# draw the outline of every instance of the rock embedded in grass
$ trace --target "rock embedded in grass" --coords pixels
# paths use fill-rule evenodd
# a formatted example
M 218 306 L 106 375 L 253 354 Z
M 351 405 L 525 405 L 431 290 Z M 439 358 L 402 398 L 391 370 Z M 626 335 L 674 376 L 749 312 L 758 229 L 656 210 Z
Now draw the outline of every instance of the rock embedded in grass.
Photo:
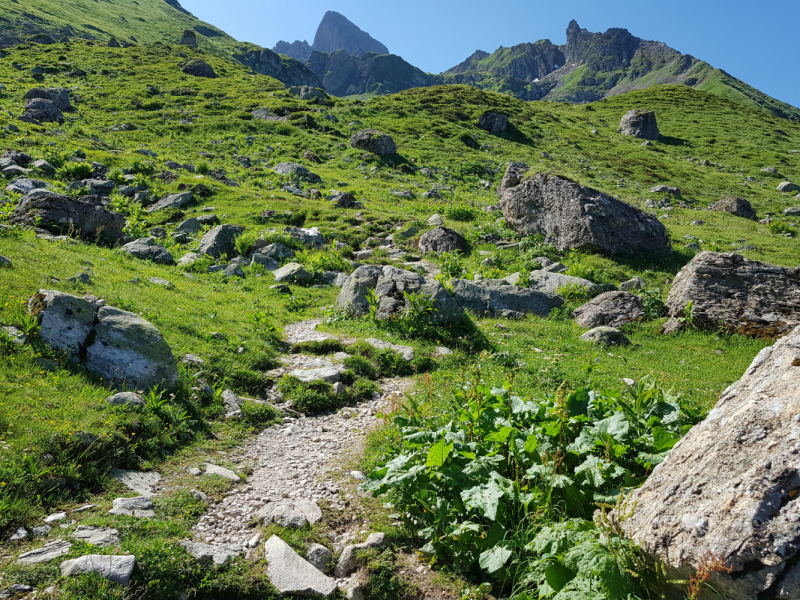
M 392 137 L 380 131 L 373 129 L 366 129 L 358 132 L 350 138 L 350 146 L 354 148 L 379 155 L 388 155 L 397 153 L 397 146 Z
M 439 254 L 446 253 L 460 252 L 465 253 L 469 251 L 469 244 L 458 232 L 442 226 L 438 226 L 433 229 L 425 233 L 419 238 L 418 247 L 419 251 L 424 253 L 431 252 Z
M 230 561 L 243 555 L 243 547 L 236 544 L 231 544 L 211 545 L 197 542 L 185 541 L 179 541 L 178 544 L 183 547 L 200 563 L 206 565 L 213 565 L 220 568 Z
M 313 277 L 300 263 L 292 262 L 274 271 L 273 273 L 276 283 L 282 283 L 287 282 L 308 284 L 313 281 Z
M 34 565 L 44 562 L 48 562 L 67 554 L 73 544 L 65 540 L 55 540 L 46 544 L 42 547 L 22 554 L 17 558 L 17 563 L 25 565 Z
M 316 596 L 330 597 L 337 589 L 336 580 L 325 575 L 314 566 L 302 558 L 287 544 L 274 534 L 265 544 L 265 557 L 268 563 L 267 570 L 267 575 L 273 585 L 280 593 L 285 594 L 305 596 Z
M 619 327 L 628 323 L 643 321 L 645 317 L 642 299 L 626 291 L 611 291 L 600 295 L 573 311 L 572 316 L 579 325 L 586 328 L 591 328 L 600 326 Z
M 234 472 L 229 469 L 210 463 L 205 463 L 204 475 L 210 476 L 215 475 L 231 481 L 238 482 L 242 479 Z
M 147 260 L 161 264 L 172 264 L 175 262 L 172 254 L 163 246 L 156 242 L 156 238 L 149 237 L 139 239 L 124 245 L 121 250 L 129 255 L 141 260 Z
M 617 329 L 612 327 L 601 326 L 594 328 L 580 336 L 582 340 L 606 346 L 626 346 L 631 344 L 630 340 L 621 332 Z
M 641 139 L 652 140 L 659 140 L 660 134 L 655 113 L 651 110 L 634 109 L 625 114 L 621 120 L 619 130 L 622 135 L 630 136 Z
M 486 317 L 523 318 L 528 314 L 547 316 L 553 308 L 560 308 L 564 303 L 563 297 L 529 288 L 520 287 L 504 280 L 486 279 L 478 281 L 464 280 L 460 279 L 453 282 L 453 293 L 457 302 L 461 308 L 473 312 L 480 318 Z
M 309 500 L 286 500 L 270 503 L 256 513 L 255 518 L 260 525 L 266 525 L 273 523 L 287 528 L 300 529 L 308 525 L 312 525 L 322 520 L 322 511 L 317 503 Z
M 729 196 L 713 203 L 709 206 L 709 210 L 721 212 L 726 212 L 732 215 L 754 221 L 758 220 L 757 214 L 750 203 L 744 198 L 733 196 Z
M 65 577 L 90 573 L 97 574 L 106 579 L 123 587 L 127 586 L 135 566 L 135 556 L 131 555 L 116 556 L 110 555 L 85 555 L 76 559 L 65 561 L 60 564 L 61 575 Z
M 245 227 L 227 224 L 223 224 L 216 227 L 205 234 L 200 241 L 199 252 L 204 255 L 210 256 L 213 258 L 219 258 L 223 254 L 229 257 L 236 255 L 235 239 L 243 233 Z

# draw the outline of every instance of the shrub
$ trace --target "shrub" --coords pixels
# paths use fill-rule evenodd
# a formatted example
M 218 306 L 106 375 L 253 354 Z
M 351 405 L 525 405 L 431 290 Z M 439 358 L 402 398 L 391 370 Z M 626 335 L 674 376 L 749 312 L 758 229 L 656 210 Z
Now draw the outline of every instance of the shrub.
M 796 235 L 797 229 L 789 227 L 785 222 L 779 221 L 772 221 L 768 226 L 771 233 L 778 235 L 789 234 Z
M 335 251 L 325 252 L 301 251 L 296 258 L 297 262 L 303 264 L 311 273 L 315 275 L 325 271 L 348 272 L 352 270 L 352 264 L 339 253 Z
M 291 401 L 293 409 L 306 414 L 311 414 L 337 408 L 341 400 L 334 392 L 330 383 L 319 381 L 305 383 L 292 376 L 285 376 L 279 381 L 278 388 L 285 398 Z
M 476 220 L 476 214 L 469 208 L 458 206 L 448 207 L 445 211 L 445 217 L 451 220 L 461 222 L 470 222 Z
M 93 171 L 91 164 L 84 162 L 74 162 L 70 161 L 64 163 L 62 167 L 58 168 L 56 172 L 56 177 L 65 181 L 75 181 L 85 179 L 91 175 Z
M 347 391 L 348 404 L 356 404 L 372 400 L 374 394 L 380 392 L 380 387 L 374 382 L 363 378 L 359 378 L 354 381 L 352 385 Z
M 666 313 L 666 306 L 662 297 L 662 290 L 658 289 L 644 289 L 639 293 L 643 303 L 643 309 L 648 320 L 654 320 L 664 317 Z
M 362 377 L 366 377 L 370 379 L 374 379 L 378 377 L 380 373 L 380 367 L 378 366 L 372 361 L 364 357 L 355 355 L 344 360 L 344 365 L 358 376 Z
M 129 173 L 137 175 L 139 174 L 147 176 L 152 175 L 155 171 L 155 165 L 151 161 L 147 161 L 135 160 L 129 169 L 128 168 Z
M 292 346 L 291 352 L 295 354 L 304 353 L 318 355 L 325 355 L 344 351 L 344 346 L 339 340 L 331 338 L 332 339 L 307 341 L 298 343 Z

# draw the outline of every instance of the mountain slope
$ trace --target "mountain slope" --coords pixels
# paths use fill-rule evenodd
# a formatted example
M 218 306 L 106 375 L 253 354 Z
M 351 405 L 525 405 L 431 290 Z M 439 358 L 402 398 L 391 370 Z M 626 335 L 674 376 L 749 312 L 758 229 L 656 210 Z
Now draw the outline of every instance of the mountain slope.
M 78 38 L 106 41 L 113 38 L 123 45 L 132 45 L 161 43 L 174 45 L 179 43 L 185 30 L 195 31 L 199 49 L 217 56 L 237 59 L 251 67 L 256 72 L 274 77 L 290 85 L 319 85 L 317 78 L 301 63 L 289 58 L 282 58 L 271 51 L 250 43 L 238 41 L 221 30 L 196 18 L 182 7 L 177 0 L 70 0 L 66 2 L 58 0 L 24 0 L 24 3 L 5 3 L 0 14 L 0 47 L 26 42 L 50 43 Z
M 431 86 L 432 77 L 407 62 L 397 55 L 368 53 L 361 57 L 349 55 L 344 49 L 334 53 L 313 52 L 306 64 L 321 80 L 324 87 L 328 93 L 338 96 L 380 95 L 397 92 L 411 88 Z

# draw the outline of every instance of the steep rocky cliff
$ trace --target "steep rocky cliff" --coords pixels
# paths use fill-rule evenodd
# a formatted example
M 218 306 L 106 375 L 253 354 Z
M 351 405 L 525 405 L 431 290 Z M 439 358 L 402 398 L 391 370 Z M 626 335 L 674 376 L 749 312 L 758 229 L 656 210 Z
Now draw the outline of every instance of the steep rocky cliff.
M 338 96 L 369 95 L 392 93 L 415 87 L 426 87 L 431 85 L 432 77 L 395 55 L 387 54 L 380 55 L 370 52 L 363 56 L 352 56 L 343 49 L 333 53 L 314 52 L 306 64 L 322 81 L 324 87 L 328 93 Z
M 274 51 L 302 61 L 308 60 L 312 51 L 334 53 L 340 50 L 345 50 L 350 56 L 362 57 L 369 52 L 377 54 L 389 54 L 388 48 L 365 32 L 338 12 L 328 11 L 324 16 L 317 30 L 313 43 L 310 47 L 306 41 L 296 41 L 291 43 L 280 40 L 274 47 Z

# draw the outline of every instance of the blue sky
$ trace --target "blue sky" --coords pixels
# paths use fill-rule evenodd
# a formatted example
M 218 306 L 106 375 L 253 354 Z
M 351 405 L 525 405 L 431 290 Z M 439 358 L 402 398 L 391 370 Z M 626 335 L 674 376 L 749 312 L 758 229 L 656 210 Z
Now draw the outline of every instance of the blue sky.
M 307 40 L 312 44 L 315 31 L 326 10 L 338 11 L 409 62 L 425 71 L 437 73 L 456 65 L 478 49 L 491 52 L 500 47 L 547 38 L 558 44 L 566 42 L 566 27 L 572 18 L 589 31 L 604 31 L 611 27 L 623 27 L 640 38 L 661 41 L 678 50 L 704 60 L 779 99 L 800 107 L 800 55 L 795 28 L 800 19 L 800 0 L 788 0 L 515 0 L 474 1 L 468 0 L 406 0 L 402 2 L 355 0 L 302 0 L 298 2 L 255 0 L 180 0 L 183 6 L 198 17 L 213 24 L 238 39 L 271 48 L 279 40 Z

